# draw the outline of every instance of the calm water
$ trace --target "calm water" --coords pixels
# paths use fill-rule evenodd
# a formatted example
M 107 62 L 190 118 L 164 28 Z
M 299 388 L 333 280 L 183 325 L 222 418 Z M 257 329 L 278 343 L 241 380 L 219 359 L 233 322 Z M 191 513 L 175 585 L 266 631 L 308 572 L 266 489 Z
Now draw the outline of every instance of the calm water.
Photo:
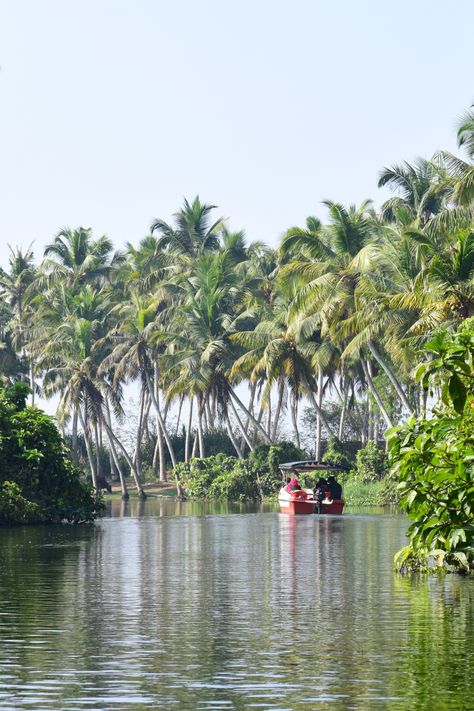
M 116 501 L 108 517 L 91 526 L 0 530 L 0 709 L 187 709 L 191 710 L 276 709 L 474 709 L 474 582 L 453 576 L 420 581 L 406 580 L 392 573 L 392 555 L 404 542 L 405 520 L 397 515 L 346 514 L 342 517 L 287 517 L 273 511 L 245 512 L 245 508 L 152 501 L 124 508 Z

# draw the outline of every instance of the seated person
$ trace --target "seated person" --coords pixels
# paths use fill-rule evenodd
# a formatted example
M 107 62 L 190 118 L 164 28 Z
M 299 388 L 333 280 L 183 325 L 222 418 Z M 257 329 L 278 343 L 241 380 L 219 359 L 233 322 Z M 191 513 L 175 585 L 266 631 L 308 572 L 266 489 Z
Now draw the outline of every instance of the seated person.
M 313 490 L 314 497 L 316 504 L 317 512 L 321 514 L 322 508 L 322 502 L 326 497 L 326 492 L 328 488 L 328 484 L 324 478 L 320 477 L 317 482 Z
M 293 477 L 287 479 L 287 484 L 285 488 L 288 493 L 292 493 L 290 492 L 296 490 L 301 490 L 301 487 L 299 483 L 297 478 L 295 476 L 291 476 Z
M 327 484 L 332 499 L 342 499 L 342 488 L 340 484 L 336 480 L 334 476 L 330 476 L 328 479 Z

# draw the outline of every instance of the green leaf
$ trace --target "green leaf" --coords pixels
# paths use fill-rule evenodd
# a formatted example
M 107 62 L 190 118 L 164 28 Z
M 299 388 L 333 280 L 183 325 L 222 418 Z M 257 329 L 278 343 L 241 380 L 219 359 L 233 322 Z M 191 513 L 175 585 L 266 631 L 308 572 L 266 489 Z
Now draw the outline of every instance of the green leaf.
M 466 402 L 467 392 L 465 385 L 457 374 L 458 373 L 453 373 L 449 380 L 449 394 L 451 398 L 454 408 L 457 412 L 461 414 L 463 412 L 465 403 Z

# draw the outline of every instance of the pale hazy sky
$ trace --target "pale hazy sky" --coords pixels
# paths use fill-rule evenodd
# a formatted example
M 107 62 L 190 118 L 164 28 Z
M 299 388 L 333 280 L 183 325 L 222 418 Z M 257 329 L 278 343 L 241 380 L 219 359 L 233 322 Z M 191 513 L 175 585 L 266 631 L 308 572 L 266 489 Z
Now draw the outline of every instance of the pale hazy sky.
M 244 228 L 250 240 L 261 239 L 274 244 L 285 227 L 302 223 L 308 214 L 325 215 L 320 200 L 327 198 L 349 203 L 372 197 L 379 203 L 382 197 L 376 186 L 378 170 L 385 165 L 422 155 L 429 157 L 437 148 L 455 149 L 456 118 L 474 101 L 472 33 L 474 10 L 473 0 L 296 0 L 285 2 L 278 0 L 201 0 L 0 0 L 0 264 L 6 265 L 6 243 L 24 246 L 34 239 L 36 256 L 61 227 L 92 226 L 96 235 L 107 233 L 118 247 L 145 236 L 153 216 L 168 219 L 186 197 L 196 196 L 219 205 L 219 214 L 230 217 L 232 229 Z

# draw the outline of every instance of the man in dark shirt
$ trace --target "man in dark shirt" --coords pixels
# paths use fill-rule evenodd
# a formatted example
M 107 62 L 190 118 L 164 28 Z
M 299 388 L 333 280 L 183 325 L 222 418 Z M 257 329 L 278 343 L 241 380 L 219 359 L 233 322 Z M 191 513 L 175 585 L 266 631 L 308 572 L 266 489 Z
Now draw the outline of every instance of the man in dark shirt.
M 330 476 L 327 481 L 328 486 L 330 493 L 332 499 L 342 499 L 342 488 L 340 484 L 335 480 L 334 476 Z

